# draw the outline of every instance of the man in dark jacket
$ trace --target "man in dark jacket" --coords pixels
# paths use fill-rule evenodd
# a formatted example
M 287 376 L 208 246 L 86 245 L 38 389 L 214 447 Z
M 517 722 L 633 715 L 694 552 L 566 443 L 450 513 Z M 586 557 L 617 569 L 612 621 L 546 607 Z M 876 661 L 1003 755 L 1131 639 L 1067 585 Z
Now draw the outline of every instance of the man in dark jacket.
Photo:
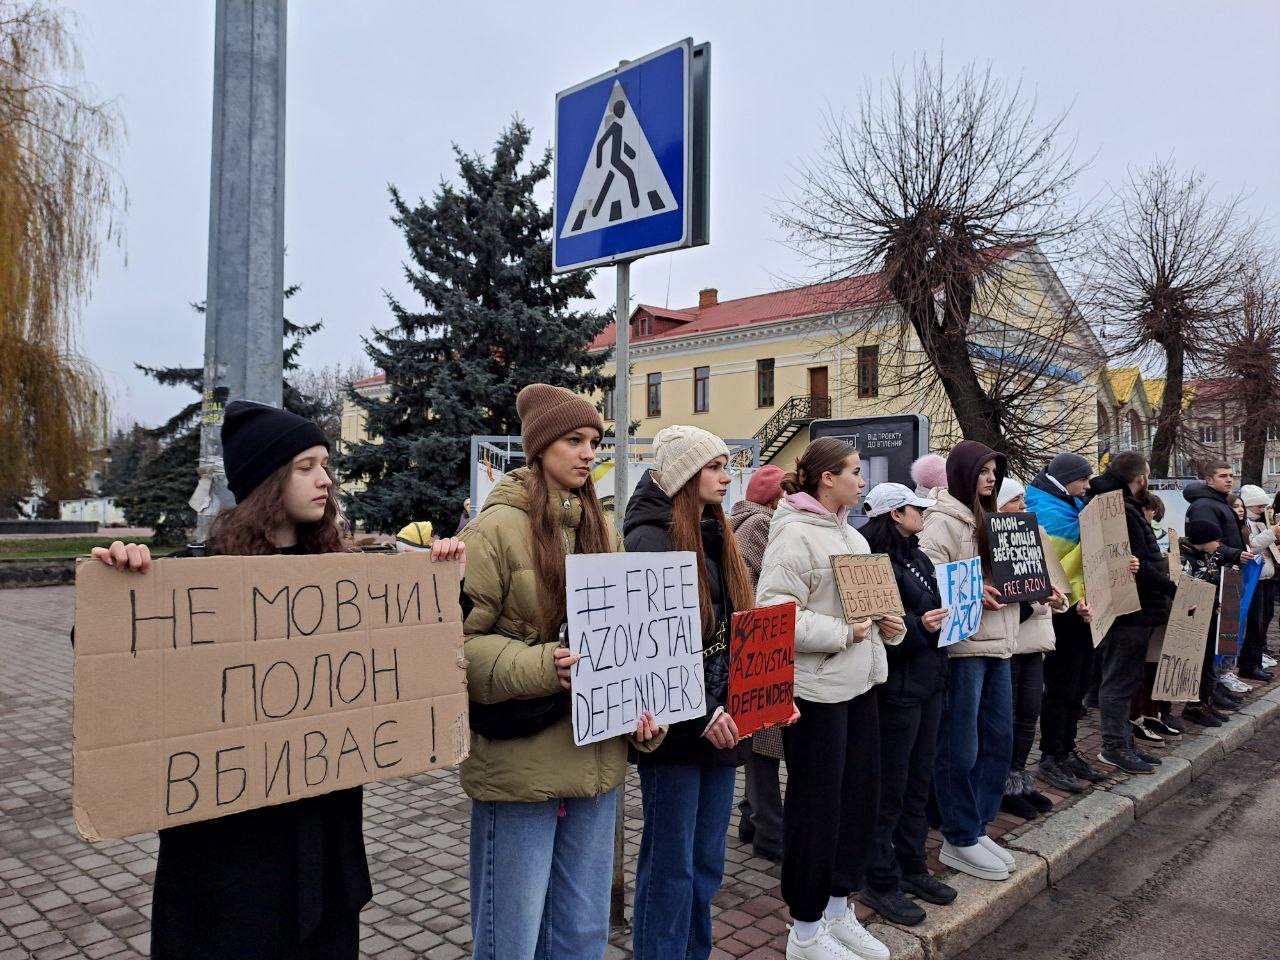
M 1185 489 L 1182 494 L 1189 504 L 1186 515 L 1187 521 L 1202 520 L 1214 523 L 1220 534 L 1218 556 L 1224 565 L 1242 565 L 1252 561 L 1254 556 L 1245 543 L 1239 519 L 1228 503 L 1228 497 L 1233 490 L 1235 478 L 1231 465 L 1223 461 L 1212 461 L 1205 465 L 1203 473 L 1204 483 L 1191 483 Z
M 1167 623 L 1176 586 L 1168 575 L 1168 567 L 1152 530 L 1141 509 L 1150 467 L 1142 454 L 1130 451 L 1117 455 L 1108 466 L 1106 472 L 1090 481 L 1089 500 L 1112 491 L 1122 491 L 1131 554 L 1136 560 L 1135 580 L 1142 609 L 1118 617 L 1101 644 L 1102 676 L 1099 699 L 1104 747 L 1097 757 L 1104 765 L 1131 773 L 1151 774 L 1159 760 L 1137 749 L 1129 719 L 1131 701 L 1141 688 L 1146 652 L 1152 629 Z

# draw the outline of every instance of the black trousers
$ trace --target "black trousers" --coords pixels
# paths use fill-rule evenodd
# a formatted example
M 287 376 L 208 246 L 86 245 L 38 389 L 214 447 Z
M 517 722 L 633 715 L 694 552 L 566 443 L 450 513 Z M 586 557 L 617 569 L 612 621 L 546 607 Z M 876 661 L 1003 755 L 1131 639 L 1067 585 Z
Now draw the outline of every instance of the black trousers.
M 1103 748 L 1108 751 L 1124 750 L 1133 747 L 1133 733 L 1130 723 L 1130 709 L 1133 699 L 1141 692 L 1147 647 L 1153 627 L 1116 622 L 1111 628 L 1099 648 L 1102 660 L 1102 678 L 1099 695 Z
M 1211 705 L 1213 692 L 1217 677 L 1215 666 L 1215 660 L 1218 643 L 1219 610 L 1216 604 L 1210 624 L 1203 662 L 1199 696 L 1199 703 L 1207 708 Z
M 880 795 L 870 863 L 867 872 L 867 884 L 873 890 L 884 892 L 898 889 L 901 876 L 928 873 L 925 848 L 928 831 L 926 811 L 932 783 L 938 731 L 943 709 L 943 692 L 939 692 L 921 703 L 904 704 L 883 696 L 879 697 L 880 743 Z
M 1012 698 L 1014 726 L 1014 738 L 1011 771 L 1024 771 L 1035 736 L 1041 712 L 1044 688 L 1044 654 L 1040 653 L 1015 654 L 1011 659 Z
M 1044 689 L 1040 721 L 1042 755 L 1060 757 L 1074 751 L 1083 697 L 1091 681 L 1094 650 L 1090 629 L 1073 608 L 1065 613 L 1054 615 L 1055 651 L 1045 654 L 1043 668 Z
M 781 854 L 783 838 L 783 803 L 780 782 L 780 768 L 781 762 L 778 758 L 753 752 L 749 755 L 745 768 L 745 795 L 739 806 L 740 816 L 750 824 L 754 834 L 752 842 L 754 851 Z
M 1266 644 L 1266 633 L 1274 612 L 1274 603 L 1273 580 L 1260 580 L 1246 618 L 1245 631 L 1238 663 L 1240 670 L 1256 670 L 1262 667 L 1262 657 Z
M 783 731 L 784 754 L 788 769 L 788 784 L 784 804 L 784 832 L 781 893 L 795 921 L 818 922 L 831 896 L 847 896 L 861 888 L 869 862 L 879 800 L 880 744 L 877 694 L 874 689 L 847 702 L 821 703 L 795 698 L 801 715 L 797 723 Z

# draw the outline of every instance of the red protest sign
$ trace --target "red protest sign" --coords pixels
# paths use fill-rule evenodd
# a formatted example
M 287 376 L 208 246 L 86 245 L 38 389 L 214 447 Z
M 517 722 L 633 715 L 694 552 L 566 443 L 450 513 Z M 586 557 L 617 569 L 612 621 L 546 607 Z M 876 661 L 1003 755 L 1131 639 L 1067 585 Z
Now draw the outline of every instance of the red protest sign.
M 740 736 L 746 736 L 766 727 L 778 725 L 791 718 L 794 702 L 794 655 L 796 608 L 795 602 L 753 609 L 734 614 L 732 620 L 728 711 L 735 721 Z

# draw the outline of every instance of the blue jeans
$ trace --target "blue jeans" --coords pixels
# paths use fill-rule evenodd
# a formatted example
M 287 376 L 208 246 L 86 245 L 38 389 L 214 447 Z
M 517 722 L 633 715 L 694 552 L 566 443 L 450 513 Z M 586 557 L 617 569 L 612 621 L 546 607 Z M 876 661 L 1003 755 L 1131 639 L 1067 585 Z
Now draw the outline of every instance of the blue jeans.
M 954 846 L 973 846 L 999 812 L 1007 773 L 1010 768 L 1013 745 L 1012 683 L 1009 659 L 979 656 L 951 657 L 935 764 L 935 789 L 942 820 L 942 834 Z
M 634 960 L 708 960 L 712 949 L 710 903 L 722 880 L 727 836 L 737 770 L 732 767 L 665 764 L 639 765 L 643 801 L 644 829 L 638 858 L 633 923 Z
M 471 916 L 474 960 L 601 960 L 608 941 L 617 789 L 596 797 L 534 802 L 472 802 L 470 854 Z

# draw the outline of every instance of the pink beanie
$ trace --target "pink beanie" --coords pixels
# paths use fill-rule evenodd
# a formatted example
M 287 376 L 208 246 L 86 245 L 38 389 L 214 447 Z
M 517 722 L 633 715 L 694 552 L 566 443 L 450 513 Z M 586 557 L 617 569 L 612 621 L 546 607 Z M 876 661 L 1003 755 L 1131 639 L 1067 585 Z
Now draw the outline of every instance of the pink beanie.
M 914 461 L 910 471 L 912 479 L 920 489 L 928 490 L 945 489 L 948 484 L 946 470 L 946 459 L 939 454 L 929 453 Z
M 776 466 L 769 465 L 761 468 L 754 473 L 747 486 L 746 495 L 747 500 L 760 505 L 768 505 L 781 497 L 781 481 L 784 475 L 784 471 Z

